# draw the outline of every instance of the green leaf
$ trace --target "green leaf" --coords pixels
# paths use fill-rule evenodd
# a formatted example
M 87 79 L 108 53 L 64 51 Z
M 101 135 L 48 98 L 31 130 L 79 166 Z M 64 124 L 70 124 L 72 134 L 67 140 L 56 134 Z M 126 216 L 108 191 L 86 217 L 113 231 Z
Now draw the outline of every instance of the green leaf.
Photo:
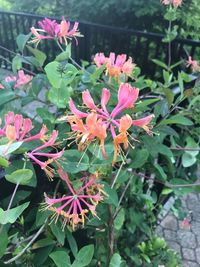
M 113 205 L 117 207 L 118 205 L 118 197 L 117 193 L 115 189 L 110 187 L 110 185 L 108 185 L 108 184 L 104 182 L 103 185 L 104 183 L 104 190 L 103 188 L 104 192 L 108 195 L 108 197 L 104 199 L 104 203 L 112 204 Z
M 33 244 L 32 249 L 37 249 L 45 247 L 52 245 L 56 243 L 55 241 L 49 238 L 45 238 L 41 239 L 34 243 L 34 246 Z
M 67 87 L 63 85 L 65 84 L 61 84 L 60 87 L 61 88 L 52 87 L 48 92 L 48 99 L 59 108 L 66 108 L 66 107 L 68 104 L 69 99 L 73 89 L 71 88 L 73 87 Z
M 49 81 L 53 87 L 58 88 L 60 88 L 62 83 L 63 83 L 64 86 L 71 84 L 78 72 L 78 71 L 76 68 L 76 67 L 69 63 L 63 66 L 63 65 L 56 61 L 54 61 L 46 65 L 45 70 L 46 73 Z
M 116 230 L 120 230 L 122 227 L 125 220 L 125 210 L 122 208 L 119 212 L 114 221 L 114 226 Z
M 1 230 L 0 237 L 1 235 L 1 239 L 0 252 L 0 258 L 3 256 L 5 251 L 7 247 L 8 241 L 8 237 L 7 232 L 5 227 L 4 226 Z
M 9 90 L 0 90 L 0 104 L 1 108 L 3 104 L 4 106 L 4 104 L 10 102 L 8 101 L 12 101 L 15 97 L 15 95 L 13 91 Z
M 199 146 L 191 136 L 188 136 L 186 139 L 186 148 L 189 147 L 187 148 L 199 149 Z M 198 155 L 199 153 L 199 151 L 186 150 L 185 153 L 189 154 L 194 157 Z
M 70 259 L 68 253 L 65 251 L 54 251 L 56 252 L 52 252 L 49 256 L 54 262 L 55 263 L 57 267 L 71 267 Z
M 40 67 L 42 67 L 47 57 L 43 52 L 35 48 L 31 48 L 33 47 L 27 45 L 28 50 L 34 55 L 36 59 L 39 63 Z
M 8 167 L 9 166 L 9 162 L 5 159 L 2 157 L 0 157 L 0 166 L 4 167 Z
M 0 224 L 14 223 L 22 213 L 28 206 L 30 202 L 27 202 L 15 208 L 10 209 L 9 211 L 4 211 L 1 207 L 0 210 Z
M 0 156 L 3 157 L 4 157 L 16 151 L 23 143 L 24 142 L 14 142 L 16 143 L 11 143 L 13 144 L 9 145 L 9 147 L 6 145 L 1 145 L 0 148 Z
M 167 176 L 162 167 L 158 164 L 154 164 L 154 166 L 158 173 L 161 179 L 166 180 L 167 178 Z
M 195 164 L 197 160 L 196 157 L 190 154 L 186 153 L 185 152 L 182 156 L 182 164 L 184 168 L 189 167 Z
M 29 33 L 28 35 L 20 34 L 17 36 L 16 41 L 18 47 L 21 53 L 22 52 L 23 52 L 25 46 L 27 42 L 31 36 L 33 34 Z
M 12 63 L 12 69 L 14 73 L 18 73 L 16 72 L 22 68 L 22 57 L 19 55 L 17 55 L 13 58 Z
M 118 253 L 114 253 L 112 257 L 110 262 L 109 267 L 120 267 L 122 260 L 121 262 L 121 257 Z
M 84 151 L 83 153 L 76 150 L 71 149 L 64 152 L 63 158 L 64 158 L 63 162 L 61 162 L 61 165 L 66 172 L 73 173 L 77 173 L 81 171 L 86 171 L 89 167 L 89 159 L 86 153 Z
M 167 195 L 173 192 L 173 189 L 169 188 L 164 188 L 161 193 L 161 195 Z
M 71 251 L 74 257 L 75 258 L 76 258 L 78 251 L 78 249 L 76 241 L 71 232 L 67 229 L 66 230 L 66 237 L 68 241 Z
M 26 169 L 20 169 L 15 171 L 10 174 L 5 175 L 6 180 L 12 183 L 16 184 L 18 183 L 22 185 L 28 185 L 33 176 L 33 174 L 32 170 Z
M 168 66 L 163 62 L 159 60 L 155 59 L 152 59 L 153 62 L 157 65 L 167 70 L 168 70 Z
M 173 91 L 167 88 L 164 88 L 163 91 L 166 97 L 168 103 L 168 107 L 169 107 L 173 104 L 174 98 L 174 96 Z
M 58 241 L 61 245 L 64 245 L 65 238 L 65 234 L 64 230 L 63 232 L 60 224 L 59 222 L 56 224 L 52 223 L 50 226 L 51 229 L 54 235 Z
M 43 121 L 50 121 L 53 125 L 55 122 L 55 118 L 53 114 L 49 112 L 48 108 L 43 107 L 41 108 L 37 108 L 37 113 Z
M 143 166 L 147 160 L 149 156 L 149 153 L 147 149 L 136 149 L 138 150 L 134 149 L 136 150 L 132 150 L 131 154 L 131 158 L 132 160 L 130 166 L 132 168 L 139 168 Z
M 92 259 L 94 252 L 94 245 L 87 245 L 80 249 L 80 250 L 77 255 L 77 258 L 76 256 L 74 263 L 73 261 L 72 267 L 83 267 L 88 266 Z
M 55 62 L 52 62 L 46 65 L 45 70 L 45 71 L 47 75 L 47 77 L 52 86 L 56 88 L 60 88 L 62 80 L 62 77 L 60 72 L 58 72 L 58 69 L 60 65 L 58 62 L 54 61 Z
M 21 173 L 23 174 L 24 178 L 27 183 L 27 185 L 25 181 L 25 186 L 26 185 L 31 186 L 31 187 L 35 187 L 37 184 L 37 180 L 34 168 L 31 162 L 26 162 L 26 170 L 29 170 Z M 20 180 L 20 173 L 19 171 L 23 170 L 24 164 L 25 163 L 21 160 L 14 160 L 13 159 L 12 164 L 10 164 L 8 168 L 5 169 L 5 175 L 7 176 L 12 175 L 13 172 L 16 172 L 16 176 L 17 174 Z M 32 176 L 31 179 L 27 179 L 26 174 L 29 176 L 31 175 L 32 172 Z
M 150 99 L 144 100 L 140 103 L 139 101 L 139 103 L 135 103 L 134 112 L 145 111 L 146 111 L 148 106 L 156 102 L 160 101 L 160 99 L 158 98 L 153 98 L 155 99 Z
M 160 125 L 173 124 L 179 124 L 187 126 L 189 126 L 193 125 L 193 122 L 189 119 L 181 115 L 176 115 L 172 116 L 168 119 L 163 120 L 160 124 Z

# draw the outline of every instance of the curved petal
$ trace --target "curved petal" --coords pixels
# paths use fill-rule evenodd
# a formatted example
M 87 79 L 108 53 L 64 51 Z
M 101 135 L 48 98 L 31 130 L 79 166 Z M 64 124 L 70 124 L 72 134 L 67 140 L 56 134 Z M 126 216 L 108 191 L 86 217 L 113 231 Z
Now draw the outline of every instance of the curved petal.
M 95 104 L 93 99 L 90 94 L 89 90 L 87 90 L 82 93 L 82 98 L 85 105 L 90 109 L 98 110 L 97 106 Z
M 154 117 L 154 115 L 150 115 L 141 119 L 136 120 L 132 120 L 132 124 L 134 125 L 142 128 L 148 133 L 150 132 L 148 125 L 152 120 Z
M 77 109 L 72 99 L 70 98 L 69 102 L 68 102 L 70 110 L 71 110 L 73 114 L 77 116 L 79 118 L 83 118 L 88 116 L 88 114 L 81 111 Z
M 101 98 L 101 105 L 104 111 L 107 112 L 107 110 L 106 106 L 110 98 L 110 90 L 106 89 L 108 88 L 103 88 Z
M 126 132 L 132 125 L 132 117 L 131 119 L 130 115 L 127 114 L 121 118 L 120 121 L 119 132 Z

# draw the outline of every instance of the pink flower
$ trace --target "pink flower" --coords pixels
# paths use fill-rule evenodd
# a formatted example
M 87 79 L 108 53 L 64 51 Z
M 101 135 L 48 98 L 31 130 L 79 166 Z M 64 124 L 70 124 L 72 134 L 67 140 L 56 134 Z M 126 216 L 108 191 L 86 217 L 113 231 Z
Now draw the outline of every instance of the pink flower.
M 7 76 L 5 79 L 6 82 L 15 82 L 17 79 L 17 77 L 15 76 Z
M 4 89 L 4 87 L 0 82 L 0 89 Z
M 180 6 L 181 6 L 182 2 L 182 0 L 161 0 L 162 4 L 165 5 L 174 5 L 172 6 L 176 8 Z
M 4 125 L 0 130 L 0 137 L 4 136 L 8 138 L 10 141 L 15 142 L 13 141 L 27 142 L 40 139 L 43 138 L 47 130 L 45 126 L 43 126 L 39 133 L 35 135 L 31 135 L 30 131 L 31 131 L 33 127 L 32 124 L 31 120 L 28 118 L 23 119 L 22 115 L 18 114 L 15 115 L 13 112 L 8 112 L 4 117 Z
M 143 128 L 147 133 L 150 133 L 149 124 L 152 120 L 154 116 L 152 115 L 146 117 L 138 120 L 133 120 L 129 115 L 121 116 L 120 118 L 120 114 L 129 108 L 133 108 L 136 101 L 139 93 L 139 89 L 133 87 L 127 83 L 121 84 L 118 93 L 118 102 L 114 109 L 109 113 L 106 106 L 110 98 L 110 92 L 107 88 L 103 88 L 102 92 L 101 101 L 101 108 L 95 104 L 93 99 L 88 90 L 84 91 L 82 95 L 83 102 L 90 111 L 88 113 L 78 110 L 73 103 L 72 99 L 70 99 L 69 104 L 71 110 L 74 115 L 72 116 L 67 116 L 67 119 L 71 126 L 73 133 L 72 138 L 76 138 L 76 142 L 79 142 L 78 146 L 79 150 L 83 150 L 88 144 L 95 139 L 100 140 L 100 147 L 103 155 L 107 160 L 107 157 L 104 148 L 104 143 L 107 136 L 107 131 L 109 130 L 112 136 L 114 143 L 115 153 L 113 163 L 113 165 L 116 159 L 116 155 L 120 152 L 120 144 L 124 144 L 125 150 L 128 146 L 127 130 L 133 125 Z M 118 129 L 119 134 L 115 133 Z M 85 119 L 85 123 L 84 125 L 83 119 Z
M 192 71 L 195 72 L 200 72 L 200 67 L 197 61 L 192 59 L 192 58 L 193 57 L 189 56 L 186 66 L 187 67 L 192 67 Z
M 32 80 L 33 76 L 26 74 L 25 74 L 23 70 L 19 70 L 18 73 L 18 75 L 16 83 L 14 87 L 15 89 L 25 85 L 28 83 Z
M 51 20 L 47 18 L 46 18 L 43 20 L 38 22 L 38 24 L 44 31 L 45 32 L 50 36 L 52 37 L 56 37 L 55 36 L 59 31 L 59 25 L 55 20 Z
M 110 79 L 113 77 L 115 77 L 120 83 L 120 74 L 122 73 L 126 75 L 126 76 L 130 76 L 135 66 L 136 65 L 132 63 L 132 58 L 130 57 L 127 61 L 127 56 L 124 54 L 119 55 L 115 56 L 115 53 L 110 53 L 109 57 L 104 57 L 106 56 L 102 53 L 97 53 L 94 58 L 94 61 L 96 65 L 98 68 L 105 64 L 106 66 L 106 75 L 108 75 Z
M 27 156 L 31 159 L 37 164 L 41 167 L 41 169 L 45 171 L 45 172 L 49 178 L 50 179 L 52 179 L 54 175 L 54 169 L 49 166 L 51 164 L 59 158 L 64 154 L 64 150 L 62 150 L 59 152 L 54 153 L 40 152 L 43 149 L 47 148 L 51 148 L 56 145 L 55 144 L 58 135 L 58 131 L 54 130 L 51 135 L 48 141 L 46 141 L 40 146 L 27 153 Z M 44 162 L 37 158 L 40 157 L 45 157 L 49 159 Z
M 36 43 L 37 46 L 41 40 L 46 39 L 58 39 L 60 43 L 62 43 L 64 39 L 66 45 L 67 43 L 67 39 L 70 39 L 75 38 L 77 44 L 78 43 L 76 37 L 80 37 L 82 36 L 78 30 L 78 22 L 75 22 L 72 28 L 71 27 L 71 23 L 66 21 L 63 16 L 61 23 L 59 25 L 55 20 L 51 20 L 47 18 L 46 18 L 38 23 L 41 28 L 42 29 L 37 29 L 33 27 L 32 26 L 31 31 L 34 36 L 34 38 L 29 42 L 34 43 Z
M 104 54 L 105 53 L 97 53 L 94 58 L 94 61 L 97 67 L 99 68 L 103 65 L 107 63 L 107 59 Z
M 59 167 L 58 173 L 63 181 L 64 180 L 68 189 L 69 193 L 60 198 L 49 198 L 45 193 L 45 200 L 47 207 L 44 209 L 49 209 L 55 213 L 53 217 L 56 223 L 60 215 L 61 217 L 62 215 L 63 221 L 62 229 L 68 224 L 72 227 L 72 231 L 73 230 L 77 229 L 80 224 L 84 227 L 86 214 L 90 212 L 93 216 L 97 216 L 96 213 L 96 207 L 99 202 L 103 200 L 103 194 L 106 194 L 102 191 L 103 186 L 97 183 L 97 179 L 94 174 L 89 177 L 84 177 L 80 179 L 82 182 L 82 186 L 78 189 L 74 189 L 70 182 L 67 174 Z

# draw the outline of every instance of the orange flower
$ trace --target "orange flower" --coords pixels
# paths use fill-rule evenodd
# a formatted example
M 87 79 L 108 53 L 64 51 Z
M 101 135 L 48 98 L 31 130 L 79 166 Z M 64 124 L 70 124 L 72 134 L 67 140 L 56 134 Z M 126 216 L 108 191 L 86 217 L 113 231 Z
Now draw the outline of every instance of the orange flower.
M 132 125 L 132 118 L 127 114 L 121 118 L 120 120 L 119 131 L 121 133 L 117 135 L 114 139 L 114 155 L 112 165 L 114 165 L 116 161 L 117 157 L 117 155 L 121 153 L 121 148 L 120 146 L 122 143 L 125 150 L 129 147 L 128 146 L 129 142 L 127 136 L 127 131 Z

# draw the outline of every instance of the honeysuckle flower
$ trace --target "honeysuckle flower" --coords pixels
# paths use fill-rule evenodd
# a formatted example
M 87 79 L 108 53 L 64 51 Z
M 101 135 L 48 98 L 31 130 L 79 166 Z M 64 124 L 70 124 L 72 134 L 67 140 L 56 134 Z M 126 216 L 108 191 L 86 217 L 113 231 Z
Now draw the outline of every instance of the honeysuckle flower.
M 182 0 L 161 0 L 162 4 L 165 5 L 171 5 L 176 8 L 180 6 L 181 6 L 182 2 Z
M 18 75 L 15 86 L 14 87 L 15 89 L 25 85 L 27 84 L 32 80 L 33 76 L 26 74 L 25 74 L 23 70 L 19 70 L 18 73 Z
M 149 134 L 150 132 L 149 125 L 152 120 L 154 116 L 150 115 L 146 117 L 141 119 L 133 120 L 129 114 L 121 115 L 125 110 L 129 108 L 133 108 L 139 94 L 139 89 L 132 87 L 130 84 L 126 83 L 120 85 L 118 93 L 118 102 L 114 109 L 109 113 L 106 107 L 110 98 L 110 91 L 106 88 L 102 88 L 101 103 L 101 108 L 96 105 L 89 91 L 87 90 L 82 93 L 82 99 L 85 106 L 90 110 L 87 112 L 83 112 L 77 109 L 72 99 L 71 98 L 69 102 L 69 106 L 73 115 L 67 116 L 67 120 L 70 124 L 73 132 L 71 137 L 68 139 L 75 139 L 78 144 L 78 149 L 81 150 L 85 149 L 93 140 L 100 140 L 100 148 L 105 159 L 108 159 L 104 148 L 104 145 L 107 135 L 108 130 L 111 134 L 113 139 L 114 147 L 114 153 L 113 164 L 115 163 L 117 155 L 120 154 L 122 155 L 122 150 L 120 146 L 123 144 L 125 150 L 127 149 L 129 144 L 128 137 L 128 131 L 132 125 L 142 128 Z M 118 132 L 117 134 L 116 129 Z
M 199 64 L 195 59 L 194 61 L 190 55 L 187 62 L 186 61 L 186 66 L 189 67 L 191 67 L 193 72 L 200 72 L 200 68 Z
M 50 152 L 50 153 L 45 152 L 41 152 L 42 149 L 48 148 L 52 148 L 56 145 L 55 143 L 58 135 L 58 131 L 54 130 L 51 135 L 48 141 L 44 141 L 44 143 L 31 151 L 31 152 L 26 153 L 27 156 L 40 166 L 42 170 L 44 170 L 50 180 L 51 179 L 54 177 L 54 170 L 50 165 L 64 154 L 64 149 L 59 152 L 54 153 Z M 39 159 L 41 157 L 45 157 L 48 159 L 45 161 L 44 162 Z
M 110 80 L 113 76 L 114 77 L 120 82 L 120 74 L 122 73 L 126 75 L 126 76 L 130 76 L 135 66 L 135 64 L 133 64 L 131 56 L 127 61 L 127 57 L 126 54 L 117 55 L 116 57 L 115 53 L 110 53 L 109 57 L 104 57 L 106 56 L 102 53 L 97 53 L 94 58 L 94 61 L 96 65 L 98 68 L 102 66 L 103 65 L 105 65 L 106 69 L 106 75 L 108 75 Z
M 96 176 L 92 175 L 88 178 L 84 177 L 80 179 L 82 182 L 82 186 L 78 189 L 74 189 L 70 182 L 67 174 L 59 167 L 58 172 L 62 180 L 64 180 L 67 186 L 69 193 L 65 195 L 60 198 L 49 198 L 45 193 L 45 204 L 48 206 L 44 208 L 54 212 L 53 219 L 56 223 L 60 215 L 63 219 L 63 224 L 62 226 L 63 230 L 67 223 L 74 231 L 79 226 L 84 226 L 85 222 L 86 214 L 90 213 L 94 216 L 97 216 L 96 211 L 96 207 L 100 201 L 102 201 L 105 194 L 103 191 L 103 185 L 98 184 Z
M 36 43 L 36 47 L 42 39 L 51 39 L 55 40 L 57 39 L 62 45 L 63 39 L 66 45 L 67 43 L 67 39 L 72 39 L 73 37 L 76 41 L 76 43 L 78 43 L 76 37 L 80 37 L 82 36 L 78 30 L 78 27 L 79 23 L 77 22 L 74 23 L 73 27 L 71 27 L 71 22 L 67 21 L 62 16 L 62 20 L 60 24 L 58 24 L 55 20 L 51 20 L 47 18 L 37 23 L 42 28 L 36 29 L 35 27 L 31 27 L 31 31 L 34 36 L 34 38 L 29 42 L 32 43 Z
M 53 37 L 59 32 L 59 24 L 55 21 L 57 20 L 53 20 L 46 18 L 43 20 L 38 22 L 38 24 L 44 31 L 45 32 L 50 36 Z
M 17 77 L 13 75 L 14 76 L 7 76 L 5 79 L 6 82 L 15 82 L 17 79 Z
M 12 75 L 13 76 L 8 76 L 5 78 L 5 82 L 15 82 L 14 89 L 20 88 L 21 87 L 27 84 L 32 80 L 33 76 L 26 74 L 25 74 L 23 70 L 19 70 L 16 76 Z
M 38 134 L 34 135 L 31 135 L 31 131 L 33 127 L 31 120 L 28 118 L 23 118 L 23 116 L 19 114 L 15 114 L 12 112 L 8 112 L 4 117 L 4 125 L 0 130 L 0 137 L 7 137 L 9 141 L 14 142 L 16 141 L 25 142 L 42 139 L 47 131 L 46 126 L 43 126 Z

